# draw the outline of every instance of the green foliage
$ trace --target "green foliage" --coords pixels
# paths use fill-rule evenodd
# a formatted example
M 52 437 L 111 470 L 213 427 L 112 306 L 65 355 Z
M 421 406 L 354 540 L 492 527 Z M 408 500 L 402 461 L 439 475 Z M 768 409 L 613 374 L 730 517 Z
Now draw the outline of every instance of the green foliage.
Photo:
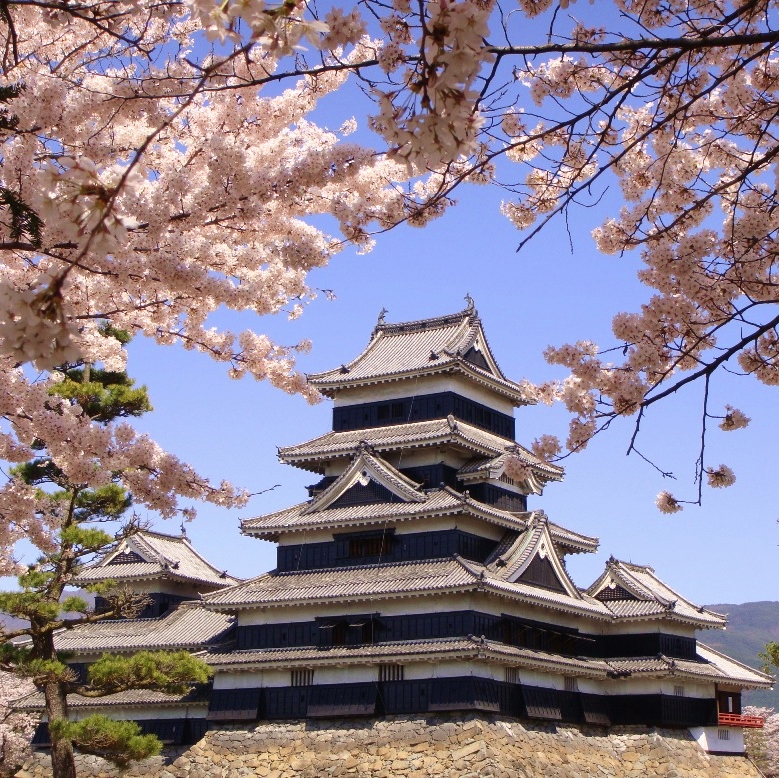
M 18 193 L 7 187 L 0 186 L 0 210 L 7 210 L 10 216 L 10 238 L 15 241 L 21 241 L 26 237 L 33 248 L 41 248 L 41 231 L 43 222 L 34 210 L 24 202 Z M 0 111 L 0 129 L 4 129 L 3 125 L 15 120 L 16 117 L 9 118 L 5 112 Z
M 779 669 L 779 642 L 772 641 L 765 645 L 764 651 L 759 654 L 760 659 L 764 661 L 763 670 L 768 673 L 775 672 L 778 667 Z
M 90 685 L 107 693 L 131 689 L 153 689 L 170 693 L 183 693 L 193 685 L 206 683 L 213 672 L 204 662 L 184 651 L 174 652 L 158 652 L 143 651 L 130 656 L 105 655 L 89 667 L 88 680 Z
M 122 487 L 114 483 L 110 483 L 96 489 L 80 491 L 76 497 L 74 515 L 76 522 L 118 520 L 129 508 L 132 504 L 132 498 Z M 113 538 L 104 533 L 102 534 L 109 539 L 99 545 L 95 545 L 98 539 L 97 529 L 89 531 L 79 528 L 82 534 L 77 544 L 93 550 L 98 550 L 112 542 Z
M 64 370 L 65 379 L 51 387 L 51 393 L 77 403 L 81 406 L 89 417 L 98 422 L 108 422 L 120 417 L 136 417 L 152 410 L 146 387 L 134 387 L 134 381 L 123 372 L 115 372 L 89 367 L 75 367 Z M 112 338 L 123 331 L 112 332 Z
M 77 547 L 92 552 L 103 550 L 113 542 L 114 538 L 102 529 L 73 525 L 61 530 L 61 538 L 63 543 L 71 547 Z M 92 515 L 104 517 L 119 517 L 127 507 L 126 502 L 128 498 L 123 490 L 117 486 L 112 484 L 95 491 L 87 493 L 90 497 L 104 491 L 107 493 L 115 490 L 115 494 L 111 497 L 114 507 L 102 506 L 98 505 L 99 499 L 91 502 L 92 508 Z M 78 504 L 85 507 L 87 500 Z
M 50 723 L 50 731 L 53 739 L 58 740 L 67 739 L 72 741 L 81 751 L 102 756 L 122 766 L 133 760 L 140 760 L 159 754 L 161 750 L 161 742 L 153 735 L 142 735 L 137 723 L 129 721 L 117 721 L 100 714 L 96 714 L 77 722 L 60 719 L 56 719 Z
M 13 131 L 18 125 L 18 117 L 9 113 L 8 109 L 4 106 L 12 100 L 16 98 L 23 92 L 24 88 L 21 84 L 0 85 L 0 131 Z
M 60 603 L 45 600 L 40 592 L 27 590 L 19 592 L 0 592 L 0 611 L 15 617 L 25 619 L 36 624 L 43 624 L 58 619 L 60 612 Z
M 68 596 L 61 601 L 61 607 L 63 612 L 68 613 L 79 613 L 84 614 L 89 611 L 89 603 L 84 598 L 77 596 Z
M 24 200 L 19 192 L 5 186 L 0 186 L 0 211 L 7 211 L 9 216 L 9 235 L 12 241 L 21 241 L 26 238 L 33 248 L 41 248 L 41 232 L 43 223 L 39 216 Z M 21 84 L 0 85 L 0 135 L 15 131 L 18 125 L 18 116 L 14 115 L 6 106 L 21 94 L 24 88 Z
M 137 724 L 95 716 L 75 723 L 55 716 L 63 708 L 56 702 L 74 690 L 94 698 L 122 690 L 140 688 L 183 694 L 194 684 L 206 683 L 212 672 L 203 662 L 186 653 L 144 652 L 132 657 L 104 657 L 90 667 L 88 683 L 82 685 L 64 660 L 69 657 L 54 653 L 53 631 L 83 621 L 74 615 L 64 622 L 64 613 L 83 614 L 86 621 L 91 617 L 89 605 L 83 597 L 69 596 L 60 602 L 64 589 L 87 559 L 110 548 L 118 540 L 138 530 L 137 519 L 126 520 L 115 535 L 106 531 L 98 524 L 121 521 L 133 502 L 130 494 L 120 483 L 121 473 L 110 473 L 110 482 L 94 489 L 72 483 L 46 452 L 46 441 L 40 440 L 32 444 L 40 456 L 11 470 L 13 476 L 36 488 L 45 506 L 59 521 L 56 549 L 46 550 L 34 566 L 18 579 L 20 591 L 0 593 L 0 610 L 28 621 L 30 625 L 19 630 L 32 638 L 28 646 L 0 645 L 0 666 L 13 669 L 45 686 L 52 738 L 70 742 L 83 751 L 100 755 L 119 764 L 157 754 L 162 749 L 157 737 L 141 734 Z M 123 372 L 112 372 L 86 364 L 61 367 L 62 380 L 50 388 L 52 406 L 61 407 L 63 401 L 78 405 L 91 420 L 104 425 L 117 418 L 139 416 L 152 408 L 145 387 L 139 387 Z M 134 615 L 143 599 L 131 591 L 117 591 L 113 580 L 88 587 L 93 592 L 108 596 L 113 613 Z M 101 332 L 125 345 L 129 340 L 129 333 L 105 325 Z
M 30 657 L 22 663 L 17 668 L 20 673 L 33 679 L 36 684 L 40 686 L 50 682 L 69 683 L 73 678 L 73 671 L 63 662 L 55 658 L 44 658 Z

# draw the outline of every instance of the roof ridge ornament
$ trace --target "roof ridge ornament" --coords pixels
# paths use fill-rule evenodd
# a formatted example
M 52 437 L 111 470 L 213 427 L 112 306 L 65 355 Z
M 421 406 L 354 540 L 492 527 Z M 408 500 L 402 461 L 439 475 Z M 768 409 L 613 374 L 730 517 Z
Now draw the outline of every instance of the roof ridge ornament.
M 467 306 L 465 312 L 471 315 L 476 313 L 474 300 L 467 291 L 464 299 L 465 299 Z
M 377 326 L 385 325 L 385 317 L 389 311 L 383 306 L 378 316 L 377 322 Z

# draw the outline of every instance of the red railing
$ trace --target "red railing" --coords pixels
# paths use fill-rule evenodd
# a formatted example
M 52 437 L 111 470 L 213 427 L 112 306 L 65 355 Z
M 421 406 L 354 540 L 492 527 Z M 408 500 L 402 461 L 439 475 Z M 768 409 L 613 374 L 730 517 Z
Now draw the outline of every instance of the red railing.
M 746 728 L 763 728 L 765 719 L 761 717 L 727 713 L 718 713 L 718 724 L 724 726 L 730 726 Z

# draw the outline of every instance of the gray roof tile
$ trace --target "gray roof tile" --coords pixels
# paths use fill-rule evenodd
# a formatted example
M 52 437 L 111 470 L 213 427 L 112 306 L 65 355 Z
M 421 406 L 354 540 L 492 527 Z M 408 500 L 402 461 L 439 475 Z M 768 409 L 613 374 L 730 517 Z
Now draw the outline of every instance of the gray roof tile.
M 118 547 L 94 564 L 84 569 L 74 580 L 75 585 L 83 585 L 111 578 L 119 582 L 139 579 L 160 578 L 203 585 L 209 588 L 229 586 L 238 583 L 241 579 L 230 576 L 214 567 L 193 548 L 186 536 L 175 536 L 149 531 L 141 531 L 123 541 Z M 145 561 L 125 562 L 112 564 L 112 559 L 125 552 L 134 552 Z
M 55 635 L 55 646 L 58 651 L 67 651 L 79 654 L 100 653 L 107 651 L 131 651 L 161 649 L 197 649 L 225 641 L 234 624 L 234 619 L 228 615 L 205 610 L 200 603 L 182 603 L 179 607 L 159 618 L 149 619 L 129 619 L 107 620 L 81 625 L 69 630 L 63 630 Z
M 519 385 L 506 379 L 491 353 L 478 316 L 473 308 L 469 308 L 459 313 L 447 316 L 396 324 L 379 323 L 374 330 L 369 343 L 360 355 L 343 367 L 307 376 L 309 382 L 326 394 L 333 396 L 340 388 L 363 385 L 412 376 L 458 371 L 508 397 L 517 405 L 534 402 Z M 487 370 L 465 360 L 463 356 L 479 340 L 484 357 L 493 369 Z
M 377 452 L 393 451 L 401 446 L 405 448 L 436 446 L 449 443 L 484 456 L 498 456 L 514 445 L 512 441 L 463 422 L 438 419 L 372 428 L 343 431 L 332 431 L 304 443 L 279 449 L 279 458 L 288 464 L 310 463 L 335 457 L 347 458 L 352 456 L 360 443 L 364 442 Z
M 661 617 L 669 617 L 691 623 L 703 628 L 724 627 L 726 622 L 725 616 L 695 605 L 672 589 L 659 578 L 651 567 L 620 561 L 613 558 L 608 560 L 604 573 L 592 584 L 587 593 L 595 597 L 608 586 L 610 582 L 618 585 L 633 595 L 633 599 L 604 600 L 604 603 L 615 616 L 622 618 Z
M 308 602 L 362 598 L 378 595 L 405 594 L 424 594 L 471 586 L 475 583 L 473 574 L 454 559 L 438 559 L 421 561 L 287 573 L 271 572 L 240 585 L 205 596 L 204 601 L 208 608 L 223 608 L 296 602 Z
M 227 652 L 212 652 L 204 656 L 205 661 L 217 668 L 258 667 L 269 667 L 292 664 L 309 664 L 374 663 L 408 661 L 414 658 L 426 659 L 434 656 L 438 659 L 462 659 L 503 660 L 514 664 L 538 667 L 545 666 L 558 672 L 577 672 L 598 677 L 605 677 L 611 668 L 602 660 L 568 657 L 537 650 L 513 646 L 472 636 L 424 640 L 396 641 L 369 645 L 332 647 L 327 649 L 309 647 L 305 648 L 277 648 Z
M 589 597 L 578 598 L 524 583 L 504 581 L 494 576 L 485 567 L 457 558 L 442 559 L 286 573 L 271 572 L 232 588 L 215 592 L 204 597 L 206 607 L 218 610 L 285 605 L 291 603 L 339 602 L 398 596 L 439 596 L 445 592 L 478 590 L 520 600 L 544 607 L 611 620 L 613 616 L 603 604 Z
M 606 662 L 613 672 L 622 675 L 653 675 L 663 677 L 671 676 L 681 679 L 687 678 L 712 680 L 716 682 L 730 682 L 746 688 L 769 688 L 773 682 L 772 677 L 744 665 L 698 642 L 697 647 L 698 660 L 690 660 L 674 658 L 663 655 L 650 657 L 608 658 Z
M 129 690 L 101 697 L 86 697 L 76 694 L 68 694 L 67 699 L 68 708 L 86 709 L 125 706 L 184 706 L 199 705 L 207 708 L 210 695 L 210 688 L 206 686 L 194 688 L 183 694 L 168 694 L 163 692 L 150 690 Z M 45 708 L 44 693 L 36 691 L 14 704 L 15 709 L 22 710 L 38 711 Z
M 526 522 L 521 516 L 501 510 L 464 496 L 448 488 L 427 491 L 420 502 L 393 502 L 346 506 L 315 512 L 309 512 L 310 501 L 275 513 L 241 521 L 242 532 L 263 537 L 276 537 L 283 532 L 354 526 L 416 519 L 426 516 L 439 515 L 470 514 L 502 526 L 524 529 Z

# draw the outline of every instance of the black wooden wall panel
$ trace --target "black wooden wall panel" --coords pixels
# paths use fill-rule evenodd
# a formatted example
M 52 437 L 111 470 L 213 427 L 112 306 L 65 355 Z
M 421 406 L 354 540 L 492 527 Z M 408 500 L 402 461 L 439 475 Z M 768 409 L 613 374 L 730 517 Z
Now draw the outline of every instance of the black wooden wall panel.
M 498 541 L 454 529 L 395 535 L 393 531 L 360 533 L 364 541 L 355 532 L 331 541 L 290 546 L 278 546 L 277 551 L 277 571 L 288 572 L 360 565 L 443 558 L 458 554 L 467 559 L 481 563 L 492 553 Z
M 263 692 L 262 688 L 242 688 L 234 689 L 212 690 L 211 697 L 207 718 L 211 721 L 246 721 L 259 719 Z
M 333 431 L 341 431 L 363 429 L 436 419 L 443 419 L 450 415 L 460 420 L 513 441 L 515 436 L 515 422 L 514 417 L 451 392 L 443 392 L 415 397 L 396 398 L 389 400 L 358 404 L 333 408 Z

